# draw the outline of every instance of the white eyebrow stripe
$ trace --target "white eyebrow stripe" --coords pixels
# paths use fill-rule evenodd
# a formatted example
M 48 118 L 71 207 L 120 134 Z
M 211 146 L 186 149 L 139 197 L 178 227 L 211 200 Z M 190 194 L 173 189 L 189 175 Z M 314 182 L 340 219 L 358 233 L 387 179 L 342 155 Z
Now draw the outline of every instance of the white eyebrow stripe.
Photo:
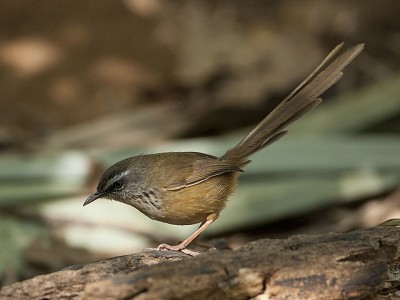
M 128 170 L 125 171 L 120 173 L 114 176 L 107 181 L 107 185 L 106 186 L 107 188 L 111 185 L 116 181 L 124 177 L 130 173 L 130 171 Z

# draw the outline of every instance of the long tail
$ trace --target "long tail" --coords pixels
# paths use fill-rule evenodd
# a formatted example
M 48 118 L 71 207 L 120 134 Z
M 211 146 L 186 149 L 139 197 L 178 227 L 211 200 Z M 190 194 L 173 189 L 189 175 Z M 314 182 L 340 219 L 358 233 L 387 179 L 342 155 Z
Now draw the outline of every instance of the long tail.
M 343 75 L 342 70 L 364 49 L 364 44 L 359 44 L 347 50 L 338 56 L 338 52 L 343 47 L 343 42 L 333 49 L 317 68 L 298 86 L 269 114 L 246 136 L 234 147 L 226 152 L 219 160 L 229 160 L 231 163 L 240 167 L 248 163 L 247 157 L 261 149 L 271 144 L 279 139 L 287 133 L 284 128 L 317 106 L 322 100 L 318 97 L 322 94 L 339 80 Z

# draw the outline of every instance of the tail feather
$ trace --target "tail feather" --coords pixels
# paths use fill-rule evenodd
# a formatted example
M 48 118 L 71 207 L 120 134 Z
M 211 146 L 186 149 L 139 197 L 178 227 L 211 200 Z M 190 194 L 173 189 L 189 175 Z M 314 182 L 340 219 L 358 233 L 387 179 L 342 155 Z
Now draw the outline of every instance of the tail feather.
M 234 147 L 226 152 L 220 159 L 223 160 L 228 160 L 237 165 L 242 166 L 246 164 L 248 156 L 274 142 L 280 138 L 286 133 L 282 130 L 296 120 L 317 106 L 322 100 L 318 97 L 338 81 L 343 75 L 342 70 L 364 49 L 364 44 L 359 44 L 347 50 L 337 57 L 337 54 L 344 44 L 342 43 L 334 48 L 316 69 L 302 82 L 268 115 L 246 136 Z

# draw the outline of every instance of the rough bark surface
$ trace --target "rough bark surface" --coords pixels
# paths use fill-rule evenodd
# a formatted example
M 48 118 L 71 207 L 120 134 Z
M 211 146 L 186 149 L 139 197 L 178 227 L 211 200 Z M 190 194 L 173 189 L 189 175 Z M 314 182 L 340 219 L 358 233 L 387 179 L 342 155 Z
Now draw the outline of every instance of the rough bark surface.
M 316 235 L 298 235 L 283 240 L 271 239 L 258 240 L 236 250 L 210 251 L 194 257 L 189 257 L 181 253 L 166 251 L 147 251 L 68 268 L 51 274 L 43 275 L 2 288 L 0 295 L 1 299 L 233 299 L 394 299 L 400 296 L 399 290 L 400 284 L 400 230 L 395 227 L 375 227 L 346 233 L 331 233 Z

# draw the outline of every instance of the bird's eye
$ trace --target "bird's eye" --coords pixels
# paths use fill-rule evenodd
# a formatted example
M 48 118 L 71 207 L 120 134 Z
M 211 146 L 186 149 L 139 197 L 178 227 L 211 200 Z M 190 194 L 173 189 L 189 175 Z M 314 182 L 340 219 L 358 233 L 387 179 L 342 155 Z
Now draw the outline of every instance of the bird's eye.
M 118 189 L 122 188 L 123 184 L 123 181 L 121 180 L 116 180 L 113 184 L 113 188 Z

